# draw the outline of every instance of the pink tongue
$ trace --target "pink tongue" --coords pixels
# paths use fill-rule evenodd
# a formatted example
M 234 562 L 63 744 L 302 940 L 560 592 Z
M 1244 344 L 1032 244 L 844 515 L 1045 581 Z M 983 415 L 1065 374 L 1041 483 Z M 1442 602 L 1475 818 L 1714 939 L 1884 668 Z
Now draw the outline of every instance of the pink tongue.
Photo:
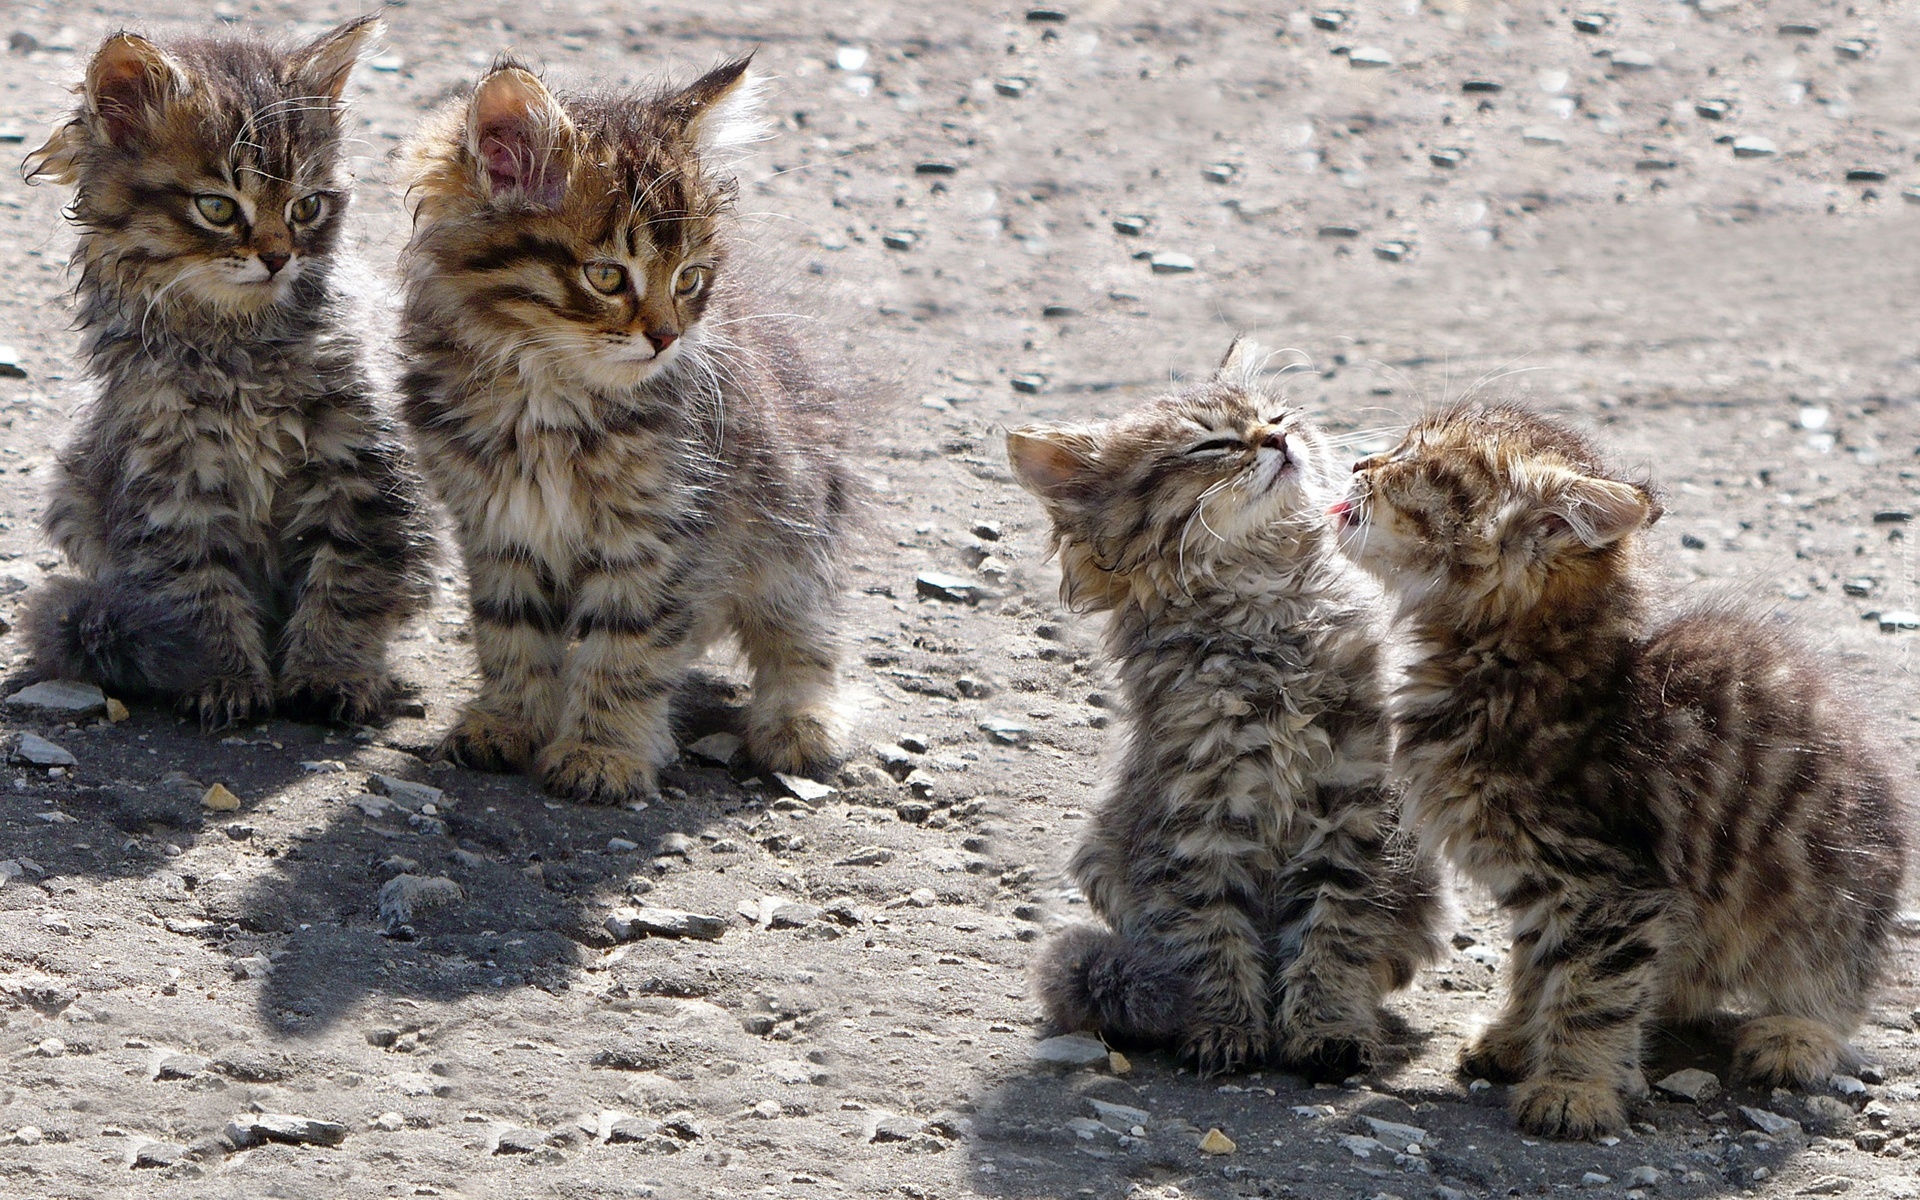
M 1332 505 L 1326 510 L 1329 515 L 1338 517 L 1346 515 L 1350 511 L 1352 506 L 1351 501 L 1343 500 Z

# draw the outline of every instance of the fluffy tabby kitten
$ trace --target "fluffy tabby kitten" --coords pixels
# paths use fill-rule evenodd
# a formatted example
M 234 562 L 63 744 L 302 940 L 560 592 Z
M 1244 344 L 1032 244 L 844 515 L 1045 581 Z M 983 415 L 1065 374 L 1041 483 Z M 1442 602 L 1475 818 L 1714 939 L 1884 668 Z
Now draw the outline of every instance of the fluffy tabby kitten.
M 1204 1072 L 1227 1071 L 1273 1054 L 1284 1063 L 1338 1076 L 1373 1060 L 1381 1041 L 1379 1000 L 1438 954 L 1436 880 L 1397 831 L 1397 800 L 1383 782 L 1389 756 L 1377 635 L 1366 583 L 1336 555 L 1324 509 L 1337 490 L 1331 447 L 1301 414 L 1258 389 L 1259 351 L 1237 342 L 1215 377 L 1097 427 L 1025 428 L 1008 435 L 1009 455 L 1019 481 L 1045 503 L 1063 570 L 1063 598 L 1074 609 L 1109 613 L 1106 641 L 1124 692 L 1122 755 L 1100 808 L 1068 869 L 1107 928 L 1083 924 L 1056 937 L 1036 968 L 1047 1014 L 1059 1028 L 1094 1028 L 1117 1038 L 1176 1043 Z
M 851 492 L 840 404 L 732 261 L 734 182 L 715 159 L 759 134 L 746 58 L 725 64 L 683 88 L 651 94 L 554 95 L 524 68 L 502 64 L 426 124 L 407 151 L 417 228 L 406 255 L 406 417 L 417 433 L 430 479 L 454 515 L 467 568 L 482 688 L 442 743 L 448 757 L 486 770 L 533 766 L 555 793 L 611 803 L 653 792 L 658 766 L 673 754 L 667 706 L 686 665 L 719 635 L 736 633 L 754 673 L 748 748 L 762 765 L 788 772 L 819 764 L 834 755 L 837 647 L 833 603 Z
M 89 63 L 75 113 L 26 162 L 26 174 L 75 186 L 79 316 L 87 359 L 101 389 L 82 429 L 63 452 L 45 527 L 82 576 L 53 579 L 34 601 L 28 629 L 42 675 L 94 680 L 114 693 L 174 696 L 212 726 L 240 720 L 280 702 L 352 722 L 374 715 L 387 695 L 386 645 L 396 626 L 426 604 L 428 550 L 418 480 L 375 402 L 347 311 L 328 278 L 349 196 L 341 95 L 350 72 L 380 23 L 363 17 L 287 53 L 253 41 L 183 41 L 162 47 L 127 32 L 108 38 Z
M 1820 665 L 1790 643 L 1773 624 L 1717 607 L 1656 619 L 1636 534 L 1661 511 L 1647 489 L 1614 473 L 1578 434 L 1518 408 L 1470 406 L 1420 421 L 1396 451 L 1358 463 L 1351 497 L 1335 507 L 1343 546 L 1394 593 L 1416 657 L 1393 709 L 1409 820 L 1425 841 L 1491 890 L 1514 921 L 1506 1008 L 1464 1056 L 1468 1073 L 1517 1082 L 1511 1107 L 1527 1131 L 1575 1137 L 1620 1129 L 1626 1094 L 1639 1089 L 1643 1026 L 1652 1017 L 1696 1018 L 1731 1000 L 1752 1014 L 1737 1034 L 1736 1068 L 1759 1085 L 1819 1082 L 1852 1055 L 1844 1040 L 1861 1019 L 1886 956 L 1889 925 L 1903 877 L 1904 826 L 1888 777 Z

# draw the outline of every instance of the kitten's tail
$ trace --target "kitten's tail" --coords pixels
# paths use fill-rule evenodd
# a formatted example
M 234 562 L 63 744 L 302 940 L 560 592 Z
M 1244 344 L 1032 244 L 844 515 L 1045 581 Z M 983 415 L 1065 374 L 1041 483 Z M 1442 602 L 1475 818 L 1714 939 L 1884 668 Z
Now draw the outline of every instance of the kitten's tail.
M 24 636 L 35 658 L 35 673 L 42 678 L 89 681 L 115 696 L 177 696 L 195 691 L 204 680 L 210 655 L 203 636 L 181 606 L 126 579 L 93 580 L 57 575 L 46 581 L 30 600 L 23 621 Z
M 1187 1031 L 1191 992 L 1189 965 L 1171 947 L 1153 940 L 1130 938 L 1090 924 L 1069 926 L 1049 940 L 1033 967 L 1036 991 L 1050 1021 L 1061 1031 L 1096 1030 L 1109 1039 L 1132 1043 L 1165 1043 L 1181 1041 Z

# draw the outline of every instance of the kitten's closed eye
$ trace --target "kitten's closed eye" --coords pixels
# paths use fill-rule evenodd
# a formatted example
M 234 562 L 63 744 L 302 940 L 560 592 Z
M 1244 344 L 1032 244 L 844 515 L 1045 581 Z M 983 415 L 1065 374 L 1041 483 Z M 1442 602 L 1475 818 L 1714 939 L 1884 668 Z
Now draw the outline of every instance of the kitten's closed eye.
M 1199 443 L 1187 449 L 1184 453 L 1189 456 L 1202 456 L 1221 455 L 1231 451 L 1245 448 L 1245 443 L 1243 439 L 1235 437 L 1216 437 Z

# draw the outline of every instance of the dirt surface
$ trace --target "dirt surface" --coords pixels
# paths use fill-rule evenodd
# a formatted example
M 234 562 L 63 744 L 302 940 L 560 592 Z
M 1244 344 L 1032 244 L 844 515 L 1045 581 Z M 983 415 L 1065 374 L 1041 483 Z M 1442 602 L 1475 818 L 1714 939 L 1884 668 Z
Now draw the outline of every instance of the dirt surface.
M 271 723 L 210 739 L 153 707 L 114 723 L 5 712 L 6 729 L 46 736 L 78 758 L 72 770 L 6 767 L 0 818 L 0 1195 L 23 1196 L 1416 1197 L 1560 1194 L 1920 1196 L 1920 1070 L 1912 941 L 1858 1041 L 1874 1068 L 1820 1096 L 1722 1091 L 1697 1103 L 1654 1097 L 1618 1143 L 1542 1144 L 1514 1132 L 1499 1088 L 1474 1089 L 1450 1069 L 1463 1038 L 1492 1010 L 1504 934 L 1480 900 L 1463 893 L 1452 956 L 1396 1001 L 1407 1061 L 1336 1087 L 1271 1072 L 1200 1082 L 1155 1053 L 1081 1068 L 1042 1063 L 1023 969 L 1046 928 L 1085 911 L 1057 874 L 1101 776 L 1106 676 L 1089 623 L 1061 613 L 1035 507 L 1009 482 L 997 430 L 1023 419 L 1108 416 L 1218 359 L 1235 331 L 1298 350 L 1278 384 L 1364 448 L 1424 407 L 1488 384 L 1582 420 L 1668 488 L 1669 514 L 1654 531 L 1676 589 L 1722 586 L 1789 615 L 1853 677 L 1903 776 L 1920 764 L 1919 631 L 1886 632 L 1866 614 L 1919 609 L 1920 411 L 1920 56 L 1912 3 L 1596 2 L 1600 23 L 1559 4 L 1369 4 L 1328 32 L 1299 7 L 1067 0 L 1062 21 L 973 4 L 411 4 L 391 9 L 390 55 L 359 76 L 363 186 L 352 217 L 366 262 L 387 272 L 406 230 L 385 157 L 419 114 L 512 45 L 564 80 L 638 81 L 757 46 L 780 129 L 742 168 L 752 228 L 808 267 L 851 315 L 819 333 L 915 380 L 860 448 L 878 503 L 846 600 L 856 750 L 828 793 L 796 801 L 781 784 L 689 757 L 667 773 L 668 799 L 638 812 L 557 804 L 523 780 L 448 769 L 424 758 L 474 681 L 457 576 L 398 650 L 420 714 L 368 732 Z M 0 319 L 21 371 L 0 379 L 0 612 L 58 564 L 37 530 L 51 455 L 89 395 L 68 323 L 62 195 L 0 176 Z M 106 31 L 314 33 L 356 8 L 216 5 L 160 0 L 135 10 L 13 1 L 1 11 L 0 135 L 30 150 Z M 606 918 L 643 904 L 721 918 L 719 938 L 614 940 Z M 686 705 L 690 739 L 737 718 L 736 672 L 720 659 Z M 1673 1030 L 1656 1037 L 1653 1078 L 1687 1065 L 1727 1075 L 1725 1039 Z M 338 1145 L 250 1143 L 261 1112 L 338 1123 L 281 1129 Z M 928 570 L 977 584 L 972 602 L 919 595 Z M 373 773 L 430 784 L 444 795 L 368 796 Z M 380 913 L 383 884 L 414 876 L 415 911 Z M 239 798 L 236 812 L 201 806 L 215 781 Z M 1774 153 L 1741 158 L 1730 137 L 1768 138 Z M 1226 1155 L 1198 1149 L 1212 1127 L 1236 1144 Z

